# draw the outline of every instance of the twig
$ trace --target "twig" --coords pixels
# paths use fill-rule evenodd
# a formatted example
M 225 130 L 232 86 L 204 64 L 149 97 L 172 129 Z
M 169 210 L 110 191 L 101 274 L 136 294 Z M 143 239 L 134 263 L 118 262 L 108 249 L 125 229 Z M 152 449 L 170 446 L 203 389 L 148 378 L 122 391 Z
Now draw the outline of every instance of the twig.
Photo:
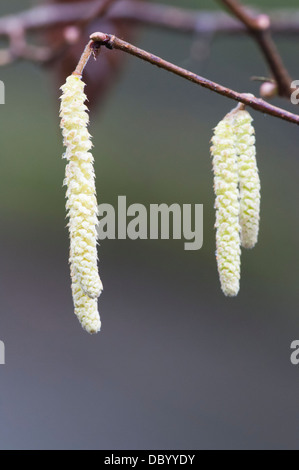
M 239 19 L 250 31 L 259 31 L 265 27 L 268 28 L 267 20 L 264 25 L 262 25 L 259 16 L 256 17 L 250 14 L 245 7 L 238 2 L 238 0 L 217 0 L 221 3 L 227 7 L 235 17 Z
M 80 37 L 82 29 L 91 21 L 104 15 L 109 21 L 116 21 L 129 22 L 146 26 L 172 30 L 183 33 L 207 34 L 211 40 L 217 34 L 248 34 L 248 28 L 238 21 L 222 12 L 197 11 L 146 2 L 141 2 L 134 0 L 92 0 L 86 2 L 78 2 L 39 6 L 17 14 L 0 18 L 0 37 L 8 37 L 11 43 L 21 30 L 24 38 L 28 32 L 36 32 L 43 31 L 60 26 L 64 28 L 64 38 L 50 48 L 31 46 L 25 42 L 20 46 L 0 51 L 0 66 L 9 64 L 19 59 L 23 59 L 45 63 L 50 63 L 63 55 L 70 45 L 74 44 Z M 272 31 L 286 35 L 299 33 L 299 10 L 277 10 L 271 13 Z
M 187 70 L 177 66 L 167 61 L 148 52 L 134 46 L 112 35 L 99 32 L 91 34 L 90 38 L 94 43 L 93 48 L 97 51 L 102 45 L 110 49 L 117 49 L 123 51 L 157 66 L 199 85 L 221 95 L 244 104 L 258 111 L 284 120 L 299 125 L 299 115 L 294 114 L 282 109 L 269 104 L 261 99 L 256 98 L 252 95 L 239 93 L 195 74 Z
M 278 84 L 278 91 L 281 96 L 290 97 L 291 91 L 290 85 L 291 81 L 266 27 L 268 19 L 265 15 L 259 15 L 251 10 L 239 9 L 233 11 L 237 18 L 242 20 L 244 24 L 220 12 L 195 11 L 133 0 L 89 0 L 91 1 L 39 6 L 15 15 L 0 18 L 0 37 L 8 36 L 13 47 L 8 50 L 0 51 L 0 65 L 8 64 L 20 58 L 45 63 L 63 55 L 67 48 L 81 37 L 81 29 L 94 19 L 104 15 L 110 21 L 123 21 L 169 29 L 184 33 L 208 34 L 210 39 L 217 33 L 236 34 L 243 34 L 250 31 L 257 39 Z M 272 22 L 272 31 L 288 34 L 299 34 L 299 10 L 279 10 L 271 14 Z M 65 31 L 64 39 L 51 48 L 32 46 L 26 43 L 25 36 L 28 32 L 37 32 L 61 26 Z M 20 30 L 22 34 L 23 45 L 20 40 L 15 48 L 15 39 L 19 34 Z M 223 0 L 227 6 L 238 5 L 234 0 Z M 261 96 L 269 97 L 270 95 L 261 91 Z M 271 95 L 276 94 L 274 85 L 274 90 Z M 72 28 L 64 28 L 68 26 Z
M 91 40 L 86 46 L 77 66 L 73 74 L 81 77 L 84 69 L 90 57 L 93 52 L 93 50 L 91 46 L 93 45 L 93 41 Z
M 232 14 L 242 22 L 257 42 L 272 72 L 277 84 L 279 95 L 290 98 L 291 92 L 291 84 L 292 80 L 289 75 L 287 69 L 286 69 L 274 42 L 272 39 L 270 31 L 270 20 L 268 16 L 263 14 L 257 15 L 257 16 L 250 13 L 236 0 L 218 0 L 230 10 Z

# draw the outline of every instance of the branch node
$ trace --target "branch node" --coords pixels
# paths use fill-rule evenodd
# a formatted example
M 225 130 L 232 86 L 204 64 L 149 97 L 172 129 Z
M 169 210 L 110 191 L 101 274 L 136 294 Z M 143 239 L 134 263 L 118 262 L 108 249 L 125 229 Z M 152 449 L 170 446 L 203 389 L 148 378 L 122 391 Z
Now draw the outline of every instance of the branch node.
M 113 48 L 113 41 L 114 37 L 113 35 L 100 32 L 95 32 L 97 33 L 93 33 L 90 37 L 90 40 L 94 42 L 93 43 L 92 48 L 93 46 L 96 50 L 97 49 L 101 46 L 104 46 L 112 50 Z

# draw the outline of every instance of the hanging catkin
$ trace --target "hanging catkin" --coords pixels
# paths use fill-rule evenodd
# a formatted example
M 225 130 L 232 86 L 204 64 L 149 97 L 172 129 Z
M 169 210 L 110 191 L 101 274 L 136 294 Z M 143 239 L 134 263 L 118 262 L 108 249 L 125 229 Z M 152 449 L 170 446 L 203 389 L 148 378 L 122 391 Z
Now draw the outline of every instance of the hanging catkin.
M 93 157 L 90 151 L 92 147 L 91 137 L 87 129 L 89 118 L 85 104 L 84 84 L 79 76 L 71 75 L 67 79 L 65 84 L 61 87 L 62 91 L 60 112 L 62 132 L 66 149 L 65 157 L 68 161 L 64 183 L 67 187 L 66 194 L 67 201 L 66 205 L 69 221 L 68 225 L 70 237 L 70 260 L 72 283 L 72 288 L 75 311 L 82 325 L 88 332 L 93 333 L 100 330 L 100 319 L 97 310 L 97 298 L 102 290 L 102 284 L 98 273 L 97 260 L 97 236 L 96 227 L 98 222 L 97 215 L 97 204 L 93 163 Z
M 254 129 L 252 125 L 252 118 L 246 110 L 239 109 L 234 115 L 234 131 L 236 138 L 236 149 L 238 156 L 238 163 L 240 194 L 240 215 L 241 237 L 241 243 L 244 248 L 253 248 L 257 242 L 259 230 L 260 212 L 260 182 L 256 159 L 256 153 Z
M 235 143 L 234 127 L 233 116 L 227 115 L 217 126 L 214 131 L 212 142 L 211 152 L 213 157 L 214 187 L 216 198 L 215 206 L 216 210 L 216 252 L 217 262 L 221 286 L 225 295 L 230 296 L 235 296 L 239 293 L 240 273 L 240 230 L 239 217 L 240 209 L 238 179 L 237 155 Z

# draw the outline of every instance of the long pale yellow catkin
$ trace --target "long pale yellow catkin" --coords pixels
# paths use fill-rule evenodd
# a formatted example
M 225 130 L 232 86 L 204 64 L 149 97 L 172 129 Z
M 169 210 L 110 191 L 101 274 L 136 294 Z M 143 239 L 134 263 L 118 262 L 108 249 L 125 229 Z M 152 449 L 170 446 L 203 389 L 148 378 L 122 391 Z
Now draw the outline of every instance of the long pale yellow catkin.
M 240 210 L 238 177 L 237 154 L 235 144 L 234 125 L 232 115 L 227 115 L 215 128 L 212 140 L 211 152 L 213 157 L 214 187 L 216 198 L 215 206 L 216 210 L 216 256 L 221 286 L 223 291 L 226 296 L 236 296 L 239 291 L 241 259 L 239 214 Z
M 241 243 L 244 248 L 253 248 L 256 244 L 258 239 L 260 216 L 260 188 L 261 188 L 259 175 L 256 158 L 255 134 L 251 115 L 245 110 L 238 110 L 234 115 L 234 131 L 236 139 L 236 149 L 238 156 L 238 163 L 240 194 L 240 215 L 241 237 Z
M 66 194 L 67 201 L 66 205 L 69 221 L 68 225 L 70 238 L 70 261 L 72 284 L 72 288 L 75 311 L 82 325 L 88 332 L 93 333 L 99 330 L 101 325 L 99 315 L 97 311 L 97 297 L 101 294 L 103 287 L 98 273 L 97 258 L 97 205 L 94 170 L 93 165 L 93 157 L 90 151 L 92 147 L 91 137 L 87 129 L 89 118 L 85 104 L 84 84 L 79 76 L 71 75 L 67 79 L 65 84 L 61 87 L 62 91 L 60 112 L 62 132 L 66 149 L 65 157 L 68 161 L 64 183 L 67 187 Z

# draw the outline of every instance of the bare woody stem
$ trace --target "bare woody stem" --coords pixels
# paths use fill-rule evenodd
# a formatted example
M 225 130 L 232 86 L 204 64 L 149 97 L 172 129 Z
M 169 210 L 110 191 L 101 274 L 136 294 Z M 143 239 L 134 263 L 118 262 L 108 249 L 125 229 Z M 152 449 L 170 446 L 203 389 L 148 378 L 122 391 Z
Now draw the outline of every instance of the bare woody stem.
M 290 85 L 292 81 L 272 38 L 270 30 L 270 20 L 268 16 L 264 14 L 255 15 L 251 13 L 237 0 L 219 0 L 222 4 L 226 6 L 234 16 L 242 22 L 256 41 L 260 48 L 277 84 L 279 95 L 290 98 L 291 90 Z
M 73 71 L 73 75 L 77 75 L 77 76 L 81 77 L 84 69 L 90 57 L 93 52 L 92 46 L 94 43 L 91 39 L 88 44 L 86 46 L 81 56 L 77 66 L 74 72 Z
M 26 38 L 27 32 L 36 32 L 59 27 L 64 28 L 71 25 L 76 27 L 80 33 L 92 19 L 104 16 L 110 21 L 117 22 L 128 22 L 133 25 L 140 24 L 147 26 L 173 30 L 177 32 L 208 35 L 209 41 L 218 33 L 223 34 L 241 34 L 248 33 L 248 27 L 250 23 L 251 32 L 256 29 L 257 24 L 265 26 L 265 20 L 271 18 L 271 32 L 286 35 L 299 34 L 299 24 L 297 10 L 276 10 L 268 16 L 259 14 L 241 6 L 232 11 L 233 15 L 228 16 L 223 12 L 199 11 L 148 2 L 141 2 L 134 0 L 87 0 L 73 2 L 49 4 L 32 8 L 24 12 L 0 18 L 0 37 L 8 37 L 10 42 L 9 49 L 0 50 L 0 66 L 9 64 L 20 59 L 31 60 L 36 62 L 47 63 L 61 57 L 72 43 L 66 37 L 60 43 L 48 48 L 28 44 Z M 266 35 L 270 35 L 269 30 L 259 34 L 263 42 L 254 35 L 266 58 L 275 79 L 275 83 L 279 83 L 278 94 L 290 98 L 290 89 L 287 84 L 287 74 L 278 53 L 273 53 L 273 48 L 269 47 L 269 41 L 264 41 Z M 14 47 L 15 40 L 18 36 L 21 29 L 23 46 Z M 248 18 L 253 18 L 252 22 L 248 23 Z
M 256 17 L 249 13 L 246 8 L 237 1 L 239 0 L 219 0 L 219 2 L 226 6 L 236 18 L 238 18 L 249 30 L 253 31 L 260 30 L 269 26 L 266 21 L 263 26 L 259 20 L 260 16 L 264 17 L 267 15 L 260 15 Z
M 221 95 L 248 106 L 255 110 L 292 123 L 299 125 L 299 115 L 294 114 L 270 104 L 261 99 L 259 99 L 250 94 L 242 94 L 216 83 L 195 74 L 191 72 L 150 53 L 134 46 L 112 35 L 99 32 L 91 34 L 90 38 L 93 43 L 89 47 L 97 52 L 102 45 L 110 49 L 117 49 L 139 58 L 190 81 Z

